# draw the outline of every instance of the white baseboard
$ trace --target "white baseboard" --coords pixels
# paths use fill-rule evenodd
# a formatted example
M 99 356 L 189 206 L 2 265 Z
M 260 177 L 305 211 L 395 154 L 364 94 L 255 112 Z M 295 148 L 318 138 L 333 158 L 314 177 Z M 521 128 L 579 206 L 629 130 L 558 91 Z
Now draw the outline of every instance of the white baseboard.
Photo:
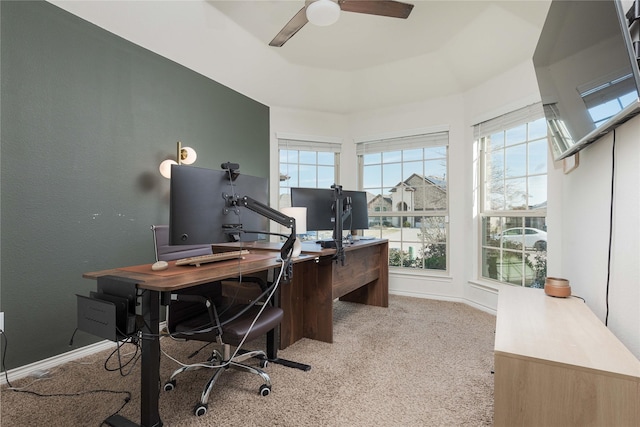
M 477 302 L 464 298 L 455 297 L 432 294 L 411 292 L 395 290 L 390 290 L 388 294 L 393 294 L 398 295 L 419 298 L 463 303 L 472 307 L 479 310 L 486 312 L 495 316 L 498 312 L 494 309 L 477 303 Z
M 10 381 L 21 379 L 29 376 L 32 372 L 40 370 L 46 371 L 66 363 L 72 361 L 91 355 L 110 348 L 115 348 L 115 343 L 107 340 L 83 347 L 58 355 L 26 365 L 6 371 Z M 6 376 L 3 374 L 0 378 L 0 385 L 6 384 Z
M 86 346 L 61 354 L 26 365 L 6 371 L 10 381 L 21 379 L 29 376 L 32 372 L 40 370 L 46 371 L 61 365 L 99 352 L 108 349 L 114 349 L 117 343 L 107 340 L 105 340 Z M 0 385 L 5 385 L 7 382 L 3 371 L 0 376 Z M 166 322 L 160 322 L 160 331 L 165 327 Z

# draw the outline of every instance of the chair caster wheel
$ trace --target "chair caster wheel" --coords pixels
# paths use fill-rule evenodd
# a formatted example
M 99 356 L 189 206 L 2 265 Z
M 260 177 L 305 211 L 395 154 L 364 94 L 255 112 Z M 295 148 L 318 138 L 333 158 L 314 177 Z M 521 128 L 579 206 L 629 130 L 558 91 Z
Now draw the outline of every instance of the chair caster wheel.
M 265 368 L 268 366 L 268 359 L 261 359 L 259 363 L 260 368 L 264 369 Z
M 260 388 L 259 392 L 261 396 L 268 396 L 271 392 L 271 387 L 266 384 L 263 384 Z
M 164 387 L 164 391 L 172 391 L 176 386 L 176 381 L 174 380 L 172 380 L 165 383 Z
M 206 414 L 208 407 L 206 404 L 202 404 L 198 403 L 195 407 L 194 410 L 194 414 L 197 416 L 202 416 Z

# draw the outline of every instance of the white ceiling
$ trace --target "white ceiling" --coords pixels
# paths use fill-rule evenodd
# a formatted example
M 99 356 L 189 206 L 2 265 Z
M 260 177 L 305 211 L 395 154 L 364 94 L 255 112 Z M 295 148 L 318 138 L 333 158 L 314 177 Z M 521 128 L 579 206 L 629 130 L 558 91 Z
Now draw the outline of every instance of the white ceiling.
M 492 0 L 407 0 L 415 5 L 407 20 L 342 11 L 339 22 L 329 27 L 317 27 L 308 23 L 282 47 L 271 47 L 267 44 L 304 5 L 304 0 L 96 0 L 84 1 L 48 0 L 67 10 L 130 41 L 168 58 L 270 106 L 345 114 L 404 105 L 463 93 L 531 59 L 551 0 Z
M 429 79 L 430 69 L 449 75 L 441 80 L 451 87 L 449 92 L 457 92 L 471 88 L 532 57 L 550 2 L 514 0 L 509 1 L 409 0 L 415 6 L 407 20 L 348 12 L 342 12 L 338 23 L 328 27 L 317 27 L 309 22 L 282 47 L 270 47 L 274 53 L 292 64 L 317 68 L 345 71 L 361 71 L 386 64 L 412 60 L 408 64 L 420 64 L 423 73 L 407 73 L 396 78 Z M 210 0 L 210 4 L 266 45 L 304 5 L 304 0 L 247 0 L 218 1 Z

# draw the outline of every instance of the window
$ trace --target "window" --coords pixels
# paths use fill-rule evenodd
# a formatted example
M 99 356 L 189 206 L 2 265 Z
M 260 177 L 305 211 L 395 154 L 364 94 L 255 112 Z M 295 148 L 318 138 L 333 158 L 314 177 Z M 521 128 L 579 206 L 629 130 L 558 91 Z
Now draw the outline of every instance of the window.
M 294 187 L 329 188 L 335 183 L 339 182 L 339 157 L 341 145 L 333 142 L 320 142 L 306 141 L 287 138 L 279 138 L 279 168 L 280 174 L 279 197 L 279 207 L 287 207 L 291 206 L 290 188 Z M 331 231 L 323 231 L 318 234 L 310 231 L 304 238 L 310 239 L 331 238 Z
M 357 149 L 359 169 L 360 189 L 367 192 L 368 200 L 369 229 L 364 234 L 389 240 L 389 266 L 417 270 L 431 270 L 446 271 L 448 267 L 448 132 L 437 132 L 404 137 L 362 142 L 358 143 Z
M 547 127 L 540 103 L 492 120 L 476 125 L 474 131 L 480 149 L 481 197 L 479 221 L 481 233 L 481 277 L 521 286 L 542 287 L 546 276 L 546 257 L 547 237 L 546 228 L 547 178 Z

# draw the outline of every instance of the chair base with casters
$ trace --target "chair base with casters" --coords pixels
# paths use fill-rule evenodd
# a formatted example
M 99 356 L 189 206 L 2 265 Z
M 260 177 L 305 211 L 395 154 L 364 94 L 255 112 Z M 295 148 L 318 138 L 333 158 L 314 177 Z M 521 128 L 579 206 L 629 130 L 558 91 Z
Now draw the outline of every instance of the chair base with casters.
M 260 386 L 258 391 L 261 396 L 268 396 L 271 392 L 271 381 L 269 375 L 261 369 L 242 363 L 242 362 L 256 357 L 259 361 L 260 368 L 266 368 L 268 364 L 266 353 L 260 350 L 249 351 L 237 354 L 234 358 L 229 358 L 230 348 L 229 344 L 223 344 L 223 351 L 227 356 L 223 356 L 218 350 L 214 350 L 208 361 L 203 363 L 185 366 L 174 371 L 163 387 L 165 391 L 170 391 L 176 388 L 176 377 L 183 372 L 202 369 L 216 369 L 216 371 L 206 384 L 202 392 L 200 400 L 194 407 L 194 414 L 197 416 L 205 415 L 208 410 L 208 403 L 210 394 L 216 382 L 225 370 L 230 369 L 245 371 L 258 375 L 263 379 L 264 383 Z
M 178 368 L 171 376 L 164 386 L 165 391 L 173 390 L 176 386 L 176 377 L 183 372 L 201 369 L 215 369 L 214 373 L 204 386 L 200 399 L 194 407 L 194 415 L 201 416 L 207 413 L 208 407 L 208 400 L 214 385 L 222 373 L 230 368 L 246 371 L 260 376 L 264 382 L 259 388 L 259 395 L 268 396 L 271 391 L 271 380 L 268 374 L 261 369 L 267 367 L 268 361 L 266 353 L 261 350 L 248 351 L 238 350 L 232 358 L 231 353 L 231 346 L 237 347 L 246 342 L 251 341 L 272 331 L 275 325 L 279 324 L 283 317 L 283 310 L 270 305 L 232 306 L 222 310 L 220 315 L 215 305 L 211 304 L 210 309 L 192 318 L 184 320 L 175 326 L 172 336 L 218 344 L 220 349 L 215 349 L 210 358 L 206 362 L 189 365 Z M 199 295 L 189 295 L 179 294 L 171 297 L 181 304 L 204 299 Z M 241 363 L 253 358 L 258 359 L 260 368 Z M 214 327 L 207 327 L 212 325 L 219 325 Z M 270 291 L 266 288 L 265 293 Z
M 261 376 L 264 382 L 259 389 L 260 396 L 268 396 L 271 391 L 271 381 L 268 375 L 261 369 L 242 363 L 252 358 L 259 359 L 260 368 L 266 368 L 268 357 L 264 351 L 247 351 L 240 349 L 244 344 L 265 335 L 272 338 L 283 317 L 282 309 L 272 306 L 268 300 L 278 283 L 268 283 L 260 277 L 244 277 L 240 279 L 225 279 L 233 289 L 224 287 L 222 282 L 206 283 L 194 288 L 184 289 L 171 294 L 171 302 L 167 308 L 167 328 L 172 338 L 180 340 L 193 340 L 220 345 L 206 362 L 181 367 L 174 372 L 164 386 L 165 391 L 173 390 L 176 386 L 176 377 L 183 372 L 199 369 L 214 369 L 215 371 L 204 387 L 199 401 L 194 408 L 194 414 L 200 416 L 206 414 L 209 396 L 217 380 L 223 372 L 230 368 L 242 370 Z M 152 226 L 156 259 L 169 261 L 188 256 L 194 256 L 211 253 L 211 245 L 193 246 L 177 246 L 169 244 L 169 231 L 166 225 Z M 238 349 L 233 357 L 229 354 L 232 345 Z M 253 283 L 253 292 L 243 288 Z

